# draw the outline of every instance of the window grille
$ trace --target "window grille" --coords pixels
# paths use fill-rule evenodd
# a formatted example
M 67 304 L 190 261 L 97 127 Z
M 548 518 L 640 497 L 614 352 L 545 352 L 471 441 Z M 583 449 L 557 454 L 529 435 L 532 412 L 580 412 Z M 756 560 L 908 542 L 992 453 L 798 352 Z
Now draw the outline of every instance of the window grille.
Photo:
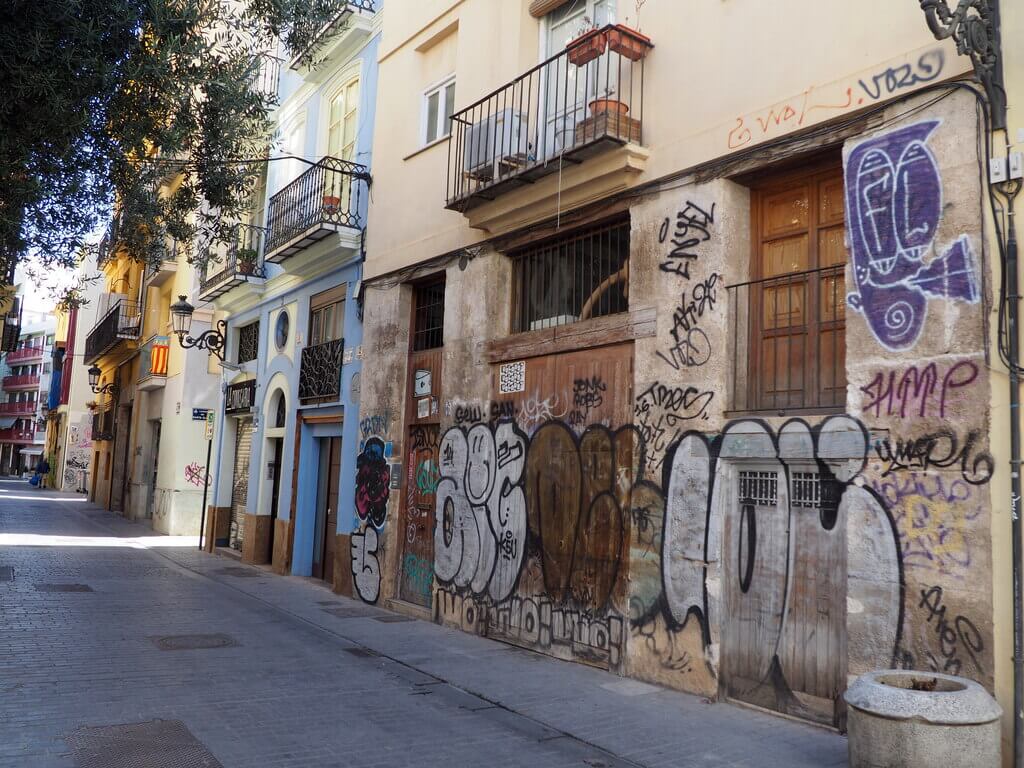
M 520 332 L 543 329 L 623 312 L 628 310 L 629 253 L 629 220 L 620 219 L 613 222 L 591 227 L 534 244 L 509 255 L 514 259 L 515 283 L 518 293 L 513 329 Z
M 776 472 L 770 471 L 740 471 L 739 476 L 739 489 L 741 502 L 755 504 L 761 506 L 777 506 L 777 492 L 778 476 Z
M 421 351 L 441 347 L 444 343 L 443 332 L 445 285 L 444 280 L 416 285 L 414 289 L 414 316 L 413 339 L 412 347 L 413 351 Z
M 259 331 L 259 321 L 240 327 L 238 334 L 238 363 L 241 364 L 257 359 L 258 353 Z

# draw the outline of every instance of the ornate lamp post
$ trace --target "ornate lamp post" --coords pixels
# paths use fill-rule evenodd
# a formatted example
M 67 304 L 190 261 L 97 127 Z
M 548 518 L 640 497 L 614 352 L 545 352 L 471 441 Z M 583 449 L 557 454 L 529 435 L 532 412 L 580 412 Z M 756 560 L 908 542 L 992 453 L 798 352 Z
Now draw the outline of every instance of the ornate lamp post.
M 186 296 L 179 294 L 179 300 L 171 305 L 172 327 L 182 348 L 191 348 L 206 349 L 222 361 L 224 360 L 224 349 L 226 345 L 226 335 L 227 323 L 223 319 L 216 322 L 217 330 L 209 329 L 195 338 L 189 335 L 192 316 L 195 308 L 186 300 Z
M 116 396 L 118 390 L 118 386 L 116 382 L 112 382 L 102 386 L 98 386 L 99 381 L 102 371 L 98 366 L 94 365 L 88 369 L 88 378 L 91 390 L 96 394 L 108 394 L 112 396 Z

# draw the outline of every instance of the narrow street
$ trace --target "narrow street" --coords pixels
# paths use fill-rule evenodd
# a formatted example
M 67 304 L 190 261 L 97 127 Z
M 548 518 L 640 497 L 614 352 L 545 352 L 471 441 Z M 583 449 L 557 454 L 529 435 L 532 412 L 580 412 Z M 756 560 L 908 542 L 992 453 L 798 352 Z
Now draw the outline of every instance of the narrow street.
M 846 739 L 813 727 L 663 689 L 404 617 L 337 596 L 305 579 L 274 577 L 268 571 L 197 552 L 190 539 L 160 536 L 90 504 L 80 495 L 34 490 L 25 482 L 0 482 L 0 760 L 1 766 L 274 766 L 614 766 L 845 766 Z M 110 726 L 145 723 L 150 726 L 121 732 L 134 737 L 133 752 L 112 742 Z M 216 647 L 182 649 L 191 643 Z

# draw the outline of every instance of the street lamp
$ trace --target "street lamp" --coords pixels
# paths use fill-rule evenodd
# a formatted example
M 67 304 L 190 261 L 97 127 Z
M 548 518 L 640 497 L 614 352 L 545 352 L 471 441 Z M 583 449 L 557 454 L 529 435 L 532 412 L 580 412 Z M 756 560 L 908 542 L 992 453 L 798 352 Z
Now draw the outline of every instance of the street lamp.
M 179 300 L 171 305 L 172 327 L 182 348 L 186 349 L 191 348 L 206 349 L 222 361 L 224 360 L 224 348 L 226 344 L 226 334 L 227 324 L 225 320 L 218 320 L 216 324 L 218 330 L 211 329 L 204 332 L 195 339 L 189 334 L 192 316 L 195 308 L 186 300 L 186 296 L 179 294 Z
M 88 369 L 88 376 L 89 384 L 93 393 L 98 394 L 109 394 L 114 397 L 118 390 L 118 385 L 114 382 L 109 383 L 101 387 L 97 386 L 102 372 L 98 366 L 94 365 Z

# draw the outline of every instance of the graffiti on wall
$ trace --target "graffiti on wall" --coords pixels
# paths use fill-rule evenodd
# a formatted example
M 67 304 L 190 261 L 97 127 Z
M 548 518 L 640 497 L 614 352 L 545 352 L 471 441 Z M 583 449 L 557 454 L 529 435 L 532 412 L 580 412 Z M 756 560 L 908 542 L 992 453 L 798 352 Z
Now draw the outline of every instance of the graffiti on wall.
M 184 475 L 185 481 L 192 485 L 200 488 L 209 483 L 209 479 L 204 467 L 197 462 L 192 462 L 184 467 Z
M 385 526 L 391 482 L 391 467 L 386 459 L 391 454 L 390 445 L 382 439 L 390 423 L 390 415 L 386 413 L 364 417 L 360 422 L 360 430 L 364 438 L 360 452 L 357 457 L 354 506 L 358 520 L 358 526 L 351 536 L 350 545 L 353 581 L 357 594 L 366 602 L 375 603 L 379 597 L 381 570 L 378 555 L 379 538 L 377 533 Z
M 863 409 L 865 413 L 878 416 L 918 417 L 923 418 L 936 417 L 941 419 L 947 417 L 947 410 L 964 405 L 967 401 L 966 396 L 977 380 L 979 371 L 977 364 L 971 360 L 961 360 L 954 363 L 943 363 L 931 362 L 927 364 L 911 365 L 895 370 L 877 372 L 869 385 L 860 388 L 864 395 Z
M 913 347 L 923 328 L 930 299 L 935 297 L 975 303 L 980 296 L 969 238 L 962 234 L 942 254 L 925 264 L 924 258 L 931 252 L 942 212 L 942 184 L 936 159 L 926 143 L 940 121 L 928 120 L 894 130 L 859 143 L 849 154 L 845 167 L 848 236 L 855 286 L 846 299 L 850 307 L 863 314 L 872 333 L 882 346 L 893 351 Z
M 675 225 L 670 242 L 671 248 L 665 259 L 659 264 L 661 270 L 690 279 L 690 264 L 699 258 L 697 247 L 711 239 L 710 225 L 714 222 L 715 205 L 713 202 L 707 210 L 700 205 L 688 200 L 681 210 L 677 212 Z M 660 244 L 664 244 L 669 237 L 671 222 L 670 218 L 665 218 L 660 226 L 658 238 Z
M 379 530 L 383 528 L 387 512 L 387 504 L 390 492 L 391 469 L 385 457 L 385 442 L 378 437 L 370 437 L 364 442 L 362 451 L 357 455 L 357 465 L 355 499 L 356 512 L 361 521 L 370 523 Z

